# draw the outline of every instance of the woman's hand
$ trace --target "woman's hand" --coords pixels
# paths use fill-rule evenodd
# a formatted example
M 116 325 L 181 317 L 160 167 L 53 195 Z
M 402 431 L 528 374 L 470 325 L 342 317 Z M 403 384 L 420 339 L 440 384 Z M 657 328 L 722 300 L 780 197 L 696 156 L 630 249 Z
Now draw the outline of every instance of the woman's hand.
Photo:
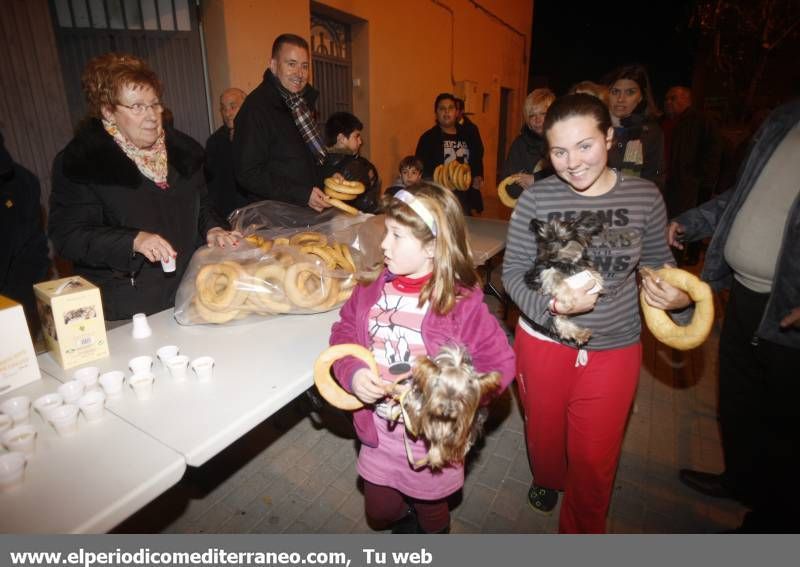
M 133 251 L 142 255 L 151 262 L 167 261 L 171 258 L 174 258 L 178 255 L 169 242 L 157 234 L 144 231 L 140 231 L 134 239 L 133 246 Z
M 519 185 L 526 190 L 531 188 L 534 184 L 534 175 L 525 173 L 519 173 L 514 175 L 514 183 Z
M 220 227 L 214 227 L 208 231 L 206 236 L 208 247 L 214 247 L 215 246 L 223 248 L 227 245 L 234 247 L 238 245 L 239 239 L 242 238 L 242 234 L 237 231 L 227 231 Z
M 644 293 L 645 301 L 651 306 L 665 311 L 682 309 L 691 304 L 691 299 L 685 292 L 661 280 L 656 276 L 651 276 L 644 272 L 642 278 L 642 286 Z
M 574 315 L 592 311 L 598 299 L 598 293 L 587 293 L 596 286 L 596 281 L 592 277 L 584 286 L 577 288 L 570 288 L 567 296 L 557 299 L 554 305 L 556 313 L 560 315 Z
M 371 404 L 385 397 L 386 395 L 386 390 L 382 379 L 366 368 L 361 368 L 353 375 L 352 384 L 352 393 L 364 403 Z

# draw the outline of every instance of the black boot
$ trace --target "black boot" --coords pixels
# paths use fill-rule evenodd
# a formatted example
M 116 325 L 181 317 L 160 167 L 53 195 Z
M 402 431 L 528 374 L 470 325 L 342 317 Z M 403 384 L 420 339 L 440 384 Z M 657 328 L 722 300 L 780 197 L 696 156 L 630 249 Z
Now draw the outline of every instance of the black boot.
M 423 533 L 419 524 L 416 513 L 413 507 L 410 507 L 406 515 L 402 518 L 394 523 L 391 529 L 391 534 L 414 534 Z

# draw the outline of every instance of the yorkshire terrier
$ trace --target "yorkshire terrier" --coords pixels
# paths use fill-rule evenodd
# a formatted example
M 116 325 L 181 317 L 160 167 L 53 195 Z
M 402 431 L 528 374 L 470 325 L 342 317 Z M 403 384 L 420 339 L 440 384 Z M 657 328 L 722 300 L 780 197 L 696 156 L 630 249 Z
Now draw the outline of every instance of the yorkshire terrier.
M 603 224 L 596 214 L 590 213 L 573 220 L 565 221 L 552 220 L 545 223 L 535 218 L 530 221 L 530 230 L 536 235 L 537 245 L 537 256 L 534 266 L 525 274 L 525 282 L 532 289 L 554 297 L 565 310 L 570 310 L 572 306 L 569 278 L 586 270 L 594 280 L 598 289 L 603 287 L 603 278 L 595 269 L 587 254 L 593 236 L 603 231 Z M 555 315 L 552 320 L 552 329 L 558 336 L 579 346 L 584 345 L 591 336 L 591 330 L 575 324 L 568 315 Z
M 425 463 L 433 470 L 440 469 L 449 464 L 463 463 L 466 455 L 479 436 L 489 411 L 480 406 L 480 401 L 500 387 L 500 372 L 492 372 L 481 374 L 475 371 L 471 358 L 465 348 L 453 346 L 444 346 L 435 358 L 419 357 L 409 377 L 397 382 L 394 386 L 392 395 L 398 399 L 403 411 L 406 429 L 414 435 L 426 439 L 430 445 Z

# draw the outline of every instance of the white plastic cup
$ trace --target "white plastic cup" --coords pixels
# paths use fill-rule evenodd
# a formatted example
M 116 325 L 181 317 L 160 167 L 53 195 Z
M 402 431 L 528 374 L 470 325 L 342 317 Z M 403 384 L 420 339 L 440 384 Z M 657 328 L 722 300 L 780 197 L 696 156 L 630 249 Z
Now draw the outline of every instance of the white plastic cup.
M 50 393 L 37 398 L 33 403 L 33 407 L 40 415 L 46 423 L 49 419 L 49 413 L 64 403 L 63 396 L 59 393 Z
M 185 355 L 177 355 L 166 360 L 165 364 L 174 382 L 181 382 L 186 380 L 188 372 L 189 357 Z
M 133 358 L 129 362 L 129 367 L 133 374 L 142 374 L 151 372 L 153 363 L 153 358 L 150 356 L 144 355 Z
M 162 270 L 166 273 L 173 273 L 176 269 L 176 258 L 169 256 L 167 260 L 161 260 Z
M 79 399 L 78 404 L 81 411 L 88 422 L 95 422 L 103 418 L 105 407 L 105 401 L 106 397 L 104 393 L 100 391 L 95 390 L 85 394 Z
M 132 335 L 134 339 L 141 339 L 146 338 L 152 335 L 152 331 L 147 320 L 146 314 L 142 313 L 133 314 L 132 323 Z
M 124 380 L 124 373 L 121 371 L 112 371 L 102 374 L 99 378 L 99 382 L 103 390 L 108 398 L 116 398 L 121 397 Z
M 195 373 L 199 382 L 207 382 L 212 379 L 215 362 L 213 358 L 209 356 L 202 356 L 191 361 L 190 366 Z
M 169 359 L 178 355 L 180 350 L 178 346 L 174 345 L 166 345 L 158 349 L 156 353 L 159 360 L 163 366 L 166 366 L 166 361 Z
M 28 423 L 29 419 L 31 402 L 29 397 L 25 396 L 16 396 L 4 401 L 0 406 L 0 410 L 11 418 L 16 426 Z
M 5 432 L 2 437 L 3 445 L 10 451 L 20 452 L 28 456 L 33 455 L 35 451 L 37 433 L 35 428 L 31 425 L 26 424 L 15 427 Z
M 9 416 L 3 413 L 0 413 L 0 435 L 13 427 L 13 419 Z
M 98 380 L 100 373 L 100 369 L 97 367 L 91 366 L 78 369 L 73 373 L 73 379 L 78 380 L 84 384 L 84 391 L 89 391 L 98 387 Z
M 8 490 L 22 483 L 26 464 L 26 458 L 24 454 L 19 452 L 10 452 L 0 456 L 0 490 Z
M 78 400 L 84 393 L 84 384 L 78 380 L 72 380 L 62 384 L 62 385 L 57 388 L 57 392 L 62 396 L 65 404 L 72 404 Z
M 50 422 L 60 436 L 67 436 L 73 434 L 77 431 L 77 420 L 79 409 L 77 405 L 69 404 L 65 404 L 53 410 L 50 416 Z
M 155 378 L 151 372 L 145 372 L 147 373 L 134 374 L 128 381 L 136 396 L 141 402 L 150 398 L 152 393 L 153 385 Z

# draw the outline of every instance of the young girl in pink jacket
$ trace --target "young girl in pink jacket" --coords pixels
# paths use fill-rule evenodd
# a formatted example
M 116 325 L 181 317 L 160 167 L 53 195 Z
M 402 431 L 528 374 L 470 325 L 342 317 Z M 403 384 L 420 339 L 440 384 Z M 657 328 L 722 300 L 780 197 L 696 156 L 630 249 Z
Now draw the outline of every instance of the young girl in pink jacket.
M 404 442 L 404 427 L 390 419 L 387 385 L 408 376 L 417 356 L 435 357 L 441 347 L 448 344 L 463 346 L 470 353 L 477 372 L 499 371 L 502 375 L 500 392 L 512 381 L 515 369 L 514 354 L 502 329 L 485 305 L 467 239 L 464 217 L 458 201 L 450 191 L 437 186 L 420 184 L 383 198 L 386 234 L 381 244 L 385 260 L 385 268 L 374 282 L 358 286 L 341 311 L 341 318 L 332 328 L 330 344 L 355 343 L 371 349 L 379 368 L 379 375 L 372 374 L 362 361 L 352 357 L 343 358 L 334 365 L 334 373 L 339 383 L 368 405 L 353 415 L 356 432 L 362 444 L 358 460 L 358 471 L 364 482 L 365 510 L 369 522 L 379 530 L 392 526 L 395 533 L 443 533 L 449 530 L 448 497 L 463 487 L 464 467 L 451 464 L 436 472 L 427 467 L 415 470 L 409 463 Z M 411 449 L 416 461 L 427 454 L 425 440 L 411 437 Z

